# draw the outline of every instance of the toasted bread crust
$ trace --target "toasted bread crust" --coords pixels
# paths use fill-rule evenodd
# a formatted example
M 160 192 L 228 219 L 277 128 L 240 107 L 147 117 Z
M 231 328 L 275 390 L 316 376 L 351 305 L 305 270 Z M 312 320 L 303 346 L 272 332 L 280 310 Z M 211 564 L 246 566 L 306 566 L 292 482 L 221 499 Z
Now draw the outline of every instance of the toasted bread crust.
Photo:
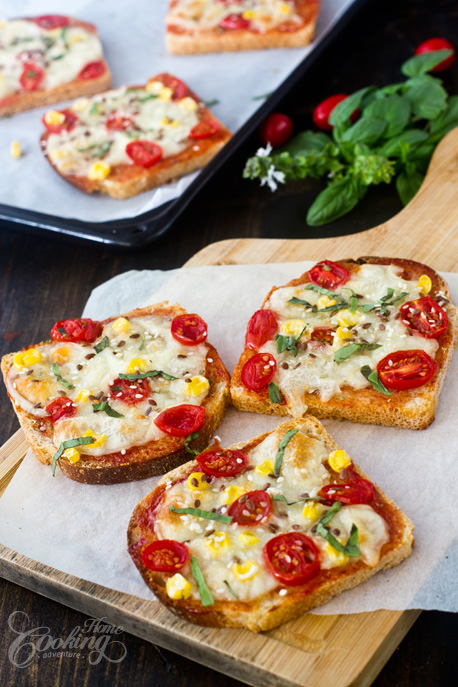
M 423 429 L 429 426 L 434 418 L 437 401 L 458 340 L 458 314 L 455 306 L 449 302 L 442 306 L 447 313 L 449 324 L 447 332 L 442 335 L 435 359 L 437 366 L 437 372 L 431 380 L 421 387 L 402 391 L 393 391 L 389 397 L 384 396 L 370 387 L 356 390 L 349 387 L 342 388 L 339 394 L 326 401 L 322 401 L 318 392 L 304 393 L 303 398 L 308 412 L 320 418 L 344 419 L 360 423 L 402 427 L 410 429 Z M 242 411 L 284 416 L 290 414 L 287 405 L 270 403 L 268 390 L 250 391 L 241 382 L 241 371 L 247 360 L 258 352 L 252 349 L 245 348 L 233 372 L 231 383 L 231 395 L 233 406 Z M 407 259 L 366 256 L 355 260 L 341 260 L 336 262 L 351 271 L 363 264 L 397 265 L 402 269 L 402 277 L 408 279 L 417 279 L 423 274 L 429 275 L 432 283 L 431 295 L 441 294 L 448 300 L 450 295 L 448 286 L 439 274 L 429 266 Z M 306 273 L 289 282 L 284 286 L 298 286 L 309 281 Z M 263 302 L 263 307 L 274 290 L 280 287 L 273 287 Z
M 82 453 L 78 463 L 72 463 L 62 455 L 59 461 L 59 465 L 65 475 L 73 480 L 88 484 L 112 484 L 143 479 L 155 475 L 160 475 L 189 459 L 190 452 L 185 445 L 186 438 L 164 435 L 160 440 L 152 441 L 127 449 L 124 453 L 116 452 L 95 457 L 91 455 Z M 199 430 L 198 436 L 186 444 L 190 450 L 204 450 L 223 418 L 229 399 L 229 375 L 215 348 L 207 342 L 208 350 L 205 375 L 211 380 L 210 392 L 202 404 L 206 410 L 205 418 Z M 10 398 L 28 442 L 37 458 L 44 464 L 51 464 L 56 448 L 52 440 L 52 425 L 48 418 L 37 418 L 23 410 Z M 140 317 L 154 314 L 170 318 L 185 312 L 180 306 L 162 303 L 151 306 L 136 309 L 122 315 L 124 317 Z M 5 380 L 13 364 L 14 352 L 2 357 L 1 368 Z M 102 321 L 105 324 L 118 318 L 112 317 Z
M 282 623 L 297 617 L 309 610 L 325 603 L 333 597 L 360 584 L 381 570 L 398 564 L 410 555 L 414 541 L 412 524 L 407 516 L 376 486 L 375 508 L 385 519 L 389 528 L 389 541 L 383 545 L 379 561 L 376 566 L 370 567 L 359 561 L 327 570 L 322 570 L 306 584 L 295 587 L 287 587 L 287 593 L 280 595 L 279 590 L 286 588 L 282 585 L 249 601 L 226 601 L 216 600 L 212 606 L 204 606 L 196 599 L 172 600 L 166 592 L 167 574 L 155 572 L 145 567 L 141 559 L 141 549 L 157 539 L 154 528 L 157 511 L 166 485 L 180 481 L 197 466 L 193 461 L 179 467 L 161 479 L 156 488 L 137 505 L 130 520 L 127 535 L 129 553 L 145 582 L 163 604 L 178 615 L 196 624 L 212 627 L 245 628 L 256 632 L 269 630 Z M 285 431 L 292 429 L 303 429 L 312 436 L 321 439 L 330 452 L 340 448 L 316 418 L 308 415 L 299 420 L 289 420 L 282 425 Z M 268 434 L 263 434 L 247 442 L 229 447 L 244 450 L 251 448 L 261 442 Z M 355 465 L 354 470 L 364 479 L 370 479 Z

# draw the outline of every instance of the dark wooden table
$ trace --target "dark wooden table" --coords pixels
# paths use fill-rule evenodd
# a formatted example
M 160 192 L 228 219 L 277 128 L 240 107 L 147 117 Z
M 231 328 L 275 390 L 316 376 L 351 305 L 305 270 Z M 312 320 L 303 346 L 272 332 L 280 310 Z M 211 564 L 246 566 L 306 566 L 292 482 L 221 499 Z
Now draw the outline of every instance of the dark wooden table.
M 241 180 L 244 161 L 259 146 L 255 131 L 241 145 L 233 156 L 204 187 L 164 236 L 150 245 L 134 250 L 105 247 L 99 244 L 70 239 L 7 222 L 0 223 L 0 354 L 46 338 L 55 320 L 79 315 L 92 289 L 109 278 L 130 269 L 166 269 L 178 267 L 204 246 L 218 240 L 243 237 L 280 238 L 301 238 L 339 235 L 363 230 L 381 223 L 400 210 L 401 206 L 392 188 L 379 188 L 368 195 L 358 209 L 348 217 L 326 227 L 312 230 L 305 225 L 306 209 L 318 189 L 316 182 L 301 182 L 274 194 L 252 182 Z M 430 37 L 443 35 L 458 47 L 458 5 L 456 0 L 373 0 L 363 4 L 354 17 L 317 61 L 313 71 L 275 107 L 292 115 L 297 130 L 310 127 L 313 105 L 334 92 L 350 92 L 369 84 L 382 85 L 400 80 L 399 65 L 412 54 L 417 44 Z M 12 614 L 20 610 L 28 616 L 26 628 L 46 626 L 53 637 L 66 637 L 86 620 L 85 616 L 1 579 L 0 584 L 0 684 L 4 687 L 106 685 L 181 687 L 192 685 L 231 687 L 241 683 L 125 633 L 116 636 L 126 647 L 125 659 L 118 663 L 103 659 L 96 665 L 70 657 L 45 659 L 38 651 L 27 668 L 18 668 L 8 656 L 15 636 L 8 625 Z M 426 687 L 457 683 L 458 673 L 455 655 L 458 638 L 458 616 L 446 613 L 424 612 L 375 681 L 375 687 Z M 4 391 L 0 388 L 0 443 L 4 441 L 19 427 Z M 458 67 L 456 63 L 442 78 L 449 93 L 458 93 Z

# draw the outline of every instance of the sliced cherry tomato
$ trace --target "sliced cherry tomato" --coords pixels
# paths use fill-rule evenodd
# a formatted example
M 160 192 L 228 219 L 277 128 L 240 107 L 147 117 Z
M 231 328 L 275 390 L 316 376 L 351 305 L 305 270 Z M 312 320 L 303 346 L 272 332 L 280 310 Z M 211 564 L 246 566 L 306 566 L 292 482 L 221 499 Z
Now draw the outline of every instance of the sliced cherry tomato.
M 264 546 L 263 553 L 268 567 L 273 576 L 286 586 L 300 586 L 316 575 L 320 569 L 320 551 L 311 538 L 300 532 L 288 532 L 272 538 Z
M 66 118 L 59 124 L 49 124 L 46 120 L 46 115 L 42 116 L 42 121 L 46 128 L 49 133 L 60 133 L 63 131 L 71 131 L 76 125 L 78 121 L 78 117 L 71 111 L 67 109 L 59 111 Z
M 259 349 L 267 341 L 273 338 L 278 328 L 277 318 L 274 312 L 269 309 L 262 309 L 255 312 L 250 319 L 248 323 L 245 339 L 245 346 L 252 349 Z
M 323 260 L 317 264 L 308 271 L 308 276 L 310 280 L 317 285 L 331 290 L 347 282 L 351 278 L 351 273 L 344 267 L 336 263 L 329 260 Z
M 322 342 L 331 345 L 333 344 L 335 332 L 332 328 L 328 327 L 317 327 L 312 331 L 310 336 L 311 340 Z
M 173 406 L 162 411 L 154 420 L 155 424 L 164 432 L 172 436 L 181 437 L 185 437 L 198 430 L 204 421 L 205 413 L 205 408 L 201 406 L 186 404 Z
M 167 73 L 164 73 L 159 75 L 154 79 L 160 81 L 164 84 L 163 85 L 172 90 L 172 100 L 179 100 L 186 96 L 188 92 L 188 89 L 185 83 L 179 79 Z
M 71 399 L 65 396 L 58 396 L 48 403 L 45 409 L 50 416 L 50 420 L 54 425 L 59 419 L 64 418 L 73 417 L 77 411 L 77 406 Z
M 103 329 L 102 323 L 88 318 L 78 318 L 59 321 L 54 325 L 51 331 L 51 338 L 56 341 L 77 342 L 82 342 L 91 343 L 100 335 Z
M 271 113 L 261 125 L 259 132 L 260 138 L 265 144 L 269 144 L 274 148 L 282 145 L 288 141 L 292 134 L 293 130 L 293 123 L 289 116 L 279 113 Z
M 160 572 L 169 572 L 174 573 L 183 568 L 190 558 L 189 551 L 185 544 L 174 540 L 156 540 L 144 548 L 141 555 L 142 564 L 149 569 Z
M 106 128 L 111 131 L 123 131 L 127 129 L 132 126 L 133 120 L 131 114 L 123 114 L 119 112 L 112 112 L 108 117 L 106 121 Z
M 319 492 L 319 496 L 331 502 L 339 501 L 345 504 L 367 504 L 371 502 L 375 492 L 375 488 L 373 484 L 367 480 L 355 476 L 351 481 L 337 484 L 329 484 L 322 487 Z
M 103 75 L 106 71 L 106 67 L 103 61 L 95 61 L 87 64 L 79 73 L 77 78 L 80 80 L 89 80 L 97 78 Z
M 196 460 L 203 471 L 207 474 L 217 477 L 225 477 L 238 475 L 244 472 L 248 464 L 248 457 L 242 451 L 236 450 L 218 448 L 216 449 L 210 449 L 203 452 L 197 456 Z
M 228 515 L 232 517 L 234 522 L 239 525 L 246 526 L 264 523 L 268 518 L 272 509 L 272 501 L 270 496 L 265 490 L 254 490 L 244 494 L 231 504 L 228 510 Z
M 127 155 L 132 159 L 134 163 L 146 168 L 150 167 L 157 163 L 162 158 L 163 152 L 160 146 L 147 140 L 137 140 L 127 143 L 125 150 Z
M 241 379 L 246 388 L 255 391 L 262 389 L 270 383 L 276 371 L 276 362 L 273 356 L 269 353 L 257 353 L 246 362 L 241 371 Z
M 429 296 L 425 296 L 413 301 L 409 301 L 400 307 L 401 321 L 409 328 L 414 330 L 423 337 L 430 338 L 439 338 L 446 330 L 448 326 L 448 318 L 446 313 L 443 309 L 434 299 Z
M 451 50 L 452 54 L 434 67 L 431 71 L 434 72 L 439 72 L 444 71 L 452 65 L 455 59 L 455 50 L 452 44 L 446 39 L 438 37 L 436 38 L 432 38 L 425 41 L 418 46 L 415 51 L 415 55 L 417 55 L 440 50 Z
M 220 125 L 216 120 L 212 119 L 207 119 L 199 122 L 192 128 L 188 136 L 192 139 L 195 140 L 205 139 L 213 136 L 220 129 Z
M 68 26 L 70 22 L 68 16 L 53 14 L 48 15 L 42 15 L 35 18 L 34 20 L 37 25 L 44 29 L 49 29 L 62 28 Z
M 186 345 L 196 345 L 202 343 L 206 339 L 208 331 L 206 322 L 198 315 L 193 313 L 189 314 L 188 313 L 174 317 L 171 324 L 171 335 L 179 342 Z
M 109 391 L 112 398 L 123 402 L 129 405 L 135 405 L 145 400 L 149 394 L 149 389 L 147 379 L 135 379 L 133 380 L 117 378 L 109 385 Z
M 23 66 L 23 71 L 21 75 L 19 80 L 21 85 L 24 90 L 29 91 L 34 91 L 39 89 L 45 75 L 43 69 L 33 62 L 26 62 Z
M 219 26 L 224 29 L 229 30 L 246 29 L 250 27 L 250 21 L 244 18 L 242 14 L 238 13 L 231 13 L 221 19 L 219 23 Z
M 349 96 L 345 94 L 336 94 L 325 99 L 314 108 L 312 117 L 315 124 L 320 129 L 329 131 L 333 129 L 333 125 L 330 123 L 329 118 L 332 112 L 337 105 Z M 356 120 L 359 114 L 359 110 L 357 108 L 352 114 L 350 118 L 353 123 Z
M 435 373 L 437 368 L 435 361 L 424 351 L 420 349 L 397 351 L 389 354 L 379 361 L 377 368 L 377 372 L 380 380 L 387 388 L 397 390 L 404 390 L 418 387 L 423 385 L 431 379 Z

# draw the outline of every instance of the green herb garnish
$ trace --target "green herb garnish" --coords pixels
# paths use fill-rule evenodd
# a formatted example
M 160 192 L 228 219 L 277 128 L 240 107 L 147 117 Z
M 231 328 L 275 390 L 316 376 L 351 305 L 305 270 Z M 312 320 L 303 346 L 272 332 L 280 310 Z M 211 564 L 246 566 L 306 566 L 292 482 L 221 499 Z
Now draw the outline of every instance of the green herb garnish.
M 100 143 L 94 144 L 87 147 L 78 149 L 78 152 L 88 152 L 92 151 L 90 157 L 93 158 L 98 157 L 102 157 L 108 153 L 110 149 L 113 142 L 108 140 Z
M 104 336 L 102 340 L 94 346 L 94 350 L 98 353 L 99 353 L 109 346 L 110 342 L 108 336 Z
M 104 411 L 108 416 L 117 418 L 124 417 L 124 415 L 118 412 L 111 407 L 107 401 L 103 401 L 103 402 L 92 404 L 93 411 L 95 412 Z
M 338 551 L 350 557 L 358 557 L 360 554 L 358 529 L 354 523 L 352 525 L 350 535 L 345 545 L 342 545 L 327 528 L 326 526 L 332 519 L 337 512 L 341 509 L 342 505 L 341 501 L 336 501 L 333 505 L 324 515 L 319 521 L 316 526 L 317 535 L 318 534 L 328 541 L 331 546 Z
M 312 304 L 305 300 L 295 297 L 293 297 L 287 301 L 292 304 L 301 305 L 312 310 L 314 312 L 318 311 L 317 310 L 317 306 Z
M 279 445 L 275 460 L 274 467 L 274 473 L 275 477 L 279 476 L 283 459 L 285 449 L 291 438 L 300 430 L 296 429 L 291 429 L 285 434 Z
M 376 370 L 372 370 L 370 366 L 366 365 L 361 367 L 360 371 L 366 379 L 370 382 L 374 389 L 386 395 L 391 395 L 391 393 L 384 385 L 379 378 Z
M 269 399 L 271 403 L 281 403 L 283 399 L 280 391 L 278 386 L 274 382 L 270 382 L 268 386 L 269 398 Z
M 54 455 L 52 461 L 51 468 L 52 466 L 52 474 L 54 477 L 57 462 L 65 450 L 69 448 L 73 448 L 81 445 L 90 444 L 94 443 L 94 437 L 90 436 L 83 436 L 85 437 L 80 437 L 63 441 L 60 445 L 57 451 Z
M 381 347 L 381 344 L 360 342 L 353 342 L 355 343 L 348 344 L 337 350 L 334 354 L 334 360 L 337 364 L 341 364 L 343 362 L 351 356 L 357 353 L 362 353 L 366 351 L 374 350 Z
M 288 336 L 277 334 L 276 333 L 275 337 L 277 352 L 281 353 L 287 350 L 292 352 L 294 356 L 297 356 L 298 351 L 297 344 L 302 335 L 308 326 L 306 324 L 298 335 L 294 336 Z
M 151 99 L 155 99 L 159 97 L 157 96 L 159 95 L 151 93 L 142 98 L 138 98 L 138 102 L 142 103 L 147 101 Z
M 198 562 L 195 556 L 191 556 L 190 560 L 191 570 L 198 589 L 201 600 L 203 606 L 209 606 L 215 604 L 209 588 L 208 587 Z
M 217 99 L 213 99 L 208 101 L 203 101 L 203 103 L 206 107 L 210 108 L 220 104 L 220 101 Z
M 56 363 L 52 363 L 51 368 L 56 378 L 60 384 L 70 390 L 75 388 L 74 385 L 69 382 L 62 377 L 60 373 L 58 365 Z
M 162 376 L 165 379 L 170 380 L 174 380 L 179 379 L 171 375 L 160 370 L 152 370 L 142 373 L 134 373 L 126 374 L 120 373 L 119 376 L 120 379 L 133 380 L 144 379 L 150 377 Z
M 388 311 L 388 306 L 392 306 L 400 300 L 404 298 L 409 293 L 405 292 L 402 292 L 397 296 L 393 298 L 394 293 L 394 289 L 390 287 L 387 290 L 387 294 L 379 299 L 376 303 L 372 304 L 366 304 L 362 306 L 363 312 L 369 312 L 375 309 L 380 309 L 381 314 L 385 315 Z
M 171 511 L 178 514 L 186 514 L 195 516 L 228 524 L 232 523 L 233 517 L 219 513 L 191 507 L 183 508 L 176 508 L 172 506 L 168 509 Z
M 146 340 L 145 334 L 143 334 L 141 340 L 138 350 L 140 351 L 144 349 L 145 343 L 145 338 Z
M 234 598 L 238 600 L 239 598 L 238 596 L 232 588 L 230 584 L 227 580 L 223 580 L 223 582 L 226 586 L 229 592 Z
M 185 450 L 189 453 L 193 455 L 199 455 L 200 452 L 198 450 L 192 449 L 189 445 L 190 442 L 198 437 L 199 433 L 200 432 L 196 431 L 192 433 L 186 438 L 186 439 L 184 443 Z

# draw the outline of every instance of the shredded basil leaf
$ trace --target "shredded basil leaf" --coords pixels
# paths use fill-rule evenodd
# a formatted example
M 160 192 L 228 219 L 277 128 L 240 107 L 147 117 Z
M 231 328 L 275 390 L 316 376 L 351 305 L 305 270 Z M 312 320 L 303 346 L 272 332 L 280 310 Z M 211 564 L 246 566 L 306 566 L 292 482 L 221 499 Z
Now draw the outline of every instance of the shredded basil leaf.
M 238 596 L 232 588 L 230 584 L 227 580 L 223 580 L 223 582 L 226 586 L 228 589 L 228 590 L 233 597 L 238 600 L 239 598 Z
M 298 352 L 297 347 L 297 343 L 306 329 L 308 325 L 305 325 L 299 334 L 295 336 L 287 336 L 276 334 L 275 337 L 277 352 L 281 353 L 287 350 L 291 351 L 295 357 Z
M 217 99 L 212 99 L 214 100 L 207 101 L 203 101 L 203 103 L 206 107 L 210 108 L 219 104 L 220 104 L 220 101 Z
M 360 555 L 359 544 L 359 536 L 357 527 L 353 522 L 351 529 L 350 535 L 345 545 L 342 545 L 326 527 L 327 524 L 331 521 L 334 516 L 342 507 L 342 503 L 337 500 L 318 522 L 316 528 L 317 534 L 318 534 L 328 541 L 331 546 L 338 551 L 350 557 L 357 557 Z
M 283 459 L 285 449 L 291 438 L 300 430 L 296 429 L 291 429 L 285 434 L 279 445 L 275 460 L 274 469 L 274 473 L 275 477 L 279 476 Z
M 388 306 L 392 306 L 405 297 L 409 292 L 402 292 L 397 296 L 393 298 L 394 292 L 393 288 L 389 287 L 387 290 L 387 294 L 379 299 L 378 301 L 372 304 L 367 304 L 362 307 L 364 312 L 369 312 L 375 309 L 380 308 L 381 314 L 385 315 L 388 311 Z
M 186 514 L 204 518 L 209 520 L 213 520 L 225 523 L 226 524 L 231 524 L 233 518 L 230 516 L 215 512 L 203 510 L 198 508 L 194 508 L 190 507 L 186 508 L 176 508 L 172 506 L 168 509 L 171 511 L 178 514 Z
M 86 436 L 73 439 L 66 440 L 61 443 L 57 451 L 54 455 L 52 461 L 51 468 L 52 466 L 52 475 L 55 476 L 55 471 L 57 463 L 63 452 L 68 448 L 72 448 L 80 445 L 91 444 L 94 442 L 94 438 L 91 436 Z
M 103 402 L 92 404 L 93 411 L 95 412 L 104 411 L 108 416 L 117 418 L 124 417 L 124 415 L 118 412 L 111 407 L 108 402 L 104 401 Z
M 59 371 L 58 365 L 56 363 L 52 363 L 51 368 L 55 376 L 59 383 L 65 387 L 70 390 L 75 388 L 74 385 L 69 382 L 62 377 Z
M 136 373 L 126 374 L 120 373 L 119 376 L 120 379 L 133 380 L 144 379 L 150 377 L 162 376 L 164 378 L 168 380 L 174 380 L 179 379 L 171 375 L 160 370 L 152 370 L 142 373 Z
M 196 431 L 192 433 L 186 438 L 186 439 L 184 443 L 185 450 L 189 453 L 193 455 L 199 455 L 200 452 L 190 447 L 189 444 L 192 440 L 198 437 L 199 433 L 200 432 Z
M 190 560 L 191 570 L 198 589 L 201 600 L 203 606 L 209 606 L 215 604 L 210 590 L 207 585 L 204 577 L 197 560 L 195 556 L 191 556 Z
M 374 389 L 386 395 L 391 395 L 391 393 L 384 385 L 379 378 L 376 370 L 372 370 L 369 365 L 364 365 L 366 366 L 361 367 L 360 371 L 366 379 L 370 382 Z
M 374 350 L 382 346 L 381 344 L 360 342 L 356 342 L 346 345 L 334 352 L 334 360 L 337 364 L 341 364 L 343 362 L 348 358 L 353 355 L 357 353 Z
M 280 391 L 278 386 L 273 382 L 270 382 L 268 386 L 269 398 L 270 402 L 273 403 L 281 403 L 283 399 Z
M 305 300 L 296 297 L 292 297 L 292 298 L 288 300 L 289 303 L 298 305 L 302 305 L 306 307 L 306 308 L 310 308 L 313 312 L 317 312 L 317 306 L 312 304 Z
M 143 334 L 141 340 L 138 350 L 140 351 L 143 350 L 143 349 L 145 345 L 145 334 Z
M 107 347 L 108 347 L 110 343 L 109 340 L 108 336 L 104 336 L 102 340 L 94 346 L 94 350 L 98 353 L 99 353 Z

